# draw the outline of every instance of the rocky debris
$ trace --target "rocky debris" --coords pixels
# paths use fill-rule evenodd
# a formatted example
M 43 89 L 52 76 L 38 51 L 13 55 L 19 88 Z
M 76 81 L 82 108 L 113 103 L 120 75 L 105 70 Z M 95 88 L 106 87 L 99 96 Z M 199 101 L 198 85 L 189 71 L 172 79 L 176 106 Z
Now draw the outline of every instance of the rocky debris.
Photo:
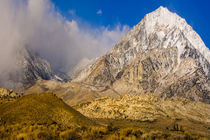
M 152 122 L 158 119 L 187 120 L 192 120 L 201 122 L 206 123 L 210 123 L 210 114 L 209 116 L 210 109 L 210 105 L 200 102 L 193 102 L 189 100 L 182 98 L 160 98 L 154 95 L 150 94 L 139 96 L 133 96 L 128 94 L 124 96 L 116 98 L 105 97 L 97 99 L 91 102 L 85 103 L 75 106 L 78 111 L 88 117 L 93 118 L 100 118 L 119 119 L 119 120 L 123 119 L 143 121 Z
M 138 95 L 138 94 L 153 93 L 162 97 L 173 97 L 175 96 L 187 98 L 196 101 L 200 101 L 210 103 L 210 52 L 199 36 L 185 20 L 176 14 L 171 12 L 167 8 L 161 7 L 153 12 L 148 14 L 120 41 L 107 54 L 96 60 L 96 62 L 91 64 L 82 70 L 73 80 L 75 82 L 81 82 L 87 84 L 87 85 L 109 87 L 113 89 L 121 95 L 128 93 Z

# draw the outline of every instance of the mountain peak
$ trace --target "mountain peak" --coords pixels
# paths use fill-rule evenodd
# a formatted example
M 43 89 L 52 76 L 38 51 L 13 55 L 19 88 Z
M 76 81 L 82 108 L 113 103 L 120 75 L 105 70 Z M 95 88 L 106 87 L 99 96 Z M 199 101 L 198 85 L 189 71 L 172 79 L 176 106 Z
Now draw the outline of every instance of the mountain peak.
M 166 7 L 160 6 L 159 8 L 152 12 L 147 14 L 140 23 L 131 30 L 130 34 L 136 34 L 134 33 L 139 31 L 139 30 L 144 28 L 144 32 L 146 33 L 147 37 L 147 38 L 152 34 L 156 34 L 159 40 L 160 39 L 161 40 L 167 37 L 167 35 L 171 32 L 177 32 L 178 36 L 180 36 L 180 35 L 187 39 L 191 45 L 203 55 L 206 60 L 210 63 L 210 52 L 208 48 L 206 47 L 204 43 L 200 37 L 187 22 L 184 18 L 181 17 L 177 14 L 167 9 Z M 178 49 L 183 49 L 179 44 Z M 164 46 L 167 47 L 171 47 L 169 46 Z
M 182 20 L 186 21 L 183 19 L 175 13 L 171 11 L 166 7 L 161 6 L 154 11 L 146 15 L 154 15 L 158 18 L 156 19 L 161 19 L 162 18 L 171 20 L 172 17 L 173 19 L 174 20 L 178 20 L 176 19 L 181 20 Z
M 160 6 L 160 7 L 155 10 L 155 11 L 162 12 L 162 13 L 165 12 L 169 12 L 168 8 L 166 7 Z
M 169 28 L 173 26 L 176 26 L 182 29 L 183 29 L 184 26 L 187 25 L 186 21 L 175 13 L 172 12 L 167 9 L 167 8 L 160 6 L 159 8 L 152 12 L 146 15 L 143 21 L 145 21 L 149 27 L 149 28 L 153 27 L 157 25 L 164 25 L 169 27 Z

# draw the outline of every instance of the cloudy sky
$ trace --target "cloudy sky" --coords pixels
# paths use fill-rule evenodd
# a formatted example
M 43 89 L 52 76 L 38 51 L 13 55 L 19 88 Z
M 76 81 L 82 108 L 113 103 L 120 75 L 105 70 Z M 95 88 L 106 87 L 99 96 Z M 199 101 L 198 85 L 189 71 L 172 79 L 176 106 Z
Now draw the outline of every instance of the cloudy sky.
M 105 53 L 131 29 L 135 25 L 144 17 L 144 15 L 155 10 L 161 5 L 166 7 L 170 10 L 177 13 L 186 19 L 189 24 L 194 28 L 205 42 L 206 46 L 210 46 L 210 42 L 209 38 L 210 34 L 210 12 L 209 8 L 210 2 L 207 0 L 200 0 L 199 2 L 191 0 L 130 0 L 0 0 L 0 66 L 1 64 L 0 72 L 7 70 L 8 65 L 15 64 L 13 54 L 15 49 L 27 46 L 31 48 L 41 56 L 49 61 L 54 69 L 60 70 L 66 72 L 70 69 L 82 59 L 85 58 L 91 59 L 99 56 Z

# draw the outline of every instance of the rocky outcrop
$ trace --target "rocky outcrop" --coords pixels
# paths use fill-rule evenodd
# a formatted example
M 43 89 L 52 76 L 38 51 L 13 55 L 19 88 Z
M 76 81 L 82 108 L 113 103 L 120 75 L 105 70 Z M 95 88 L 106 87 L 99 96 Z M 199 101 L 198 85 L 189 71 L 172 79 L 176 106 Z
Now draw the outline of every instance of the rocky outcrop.
M 122 95 L 126 93 L 138 95 L 149 93 L 153 93 L 161 97 L 170 97 L 177 96 L 187 98 L 196 101 L 201 101 L 210 103 L 210 52 L 196 32 L 189 26 L 185 20 L 176 14 L 171 12 L 167 8 L 160 7 L 155 11 L 145 16 L 140 23 L 135 26 L 130 32 L 105 55 L 100 58 L 94 63 L 88 66 L 78 74 L 78 76 L 72 81 L 86 83 L 87 85 L 109 87 L 113 89 L 117 92 Z
M 14 92 L 13 90 L 9 90 L 4 88 L 0 88 L 0 97 L 15 97 L 19 96 L 18 93 Z

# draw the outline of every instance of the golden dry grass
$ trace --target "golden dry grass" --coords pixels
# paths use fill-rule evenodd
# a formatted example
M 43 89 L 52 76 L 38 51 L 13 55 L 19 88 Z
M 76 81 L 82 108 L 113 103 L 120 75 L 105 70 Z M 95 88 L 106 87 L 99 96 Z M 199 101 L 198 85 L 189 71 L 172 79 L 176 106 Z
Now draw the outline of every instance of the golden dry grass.
M 50 139 L 48 140 L 57 139 L 69 139 L 78 140 L 82 139 L 93 140 L 101 139 L 108 140 L 127 140 L 150 139 L 184 139 L 188 140 L 193 139 L 207 139 L 207 133 L 210 131 L 205 131 L 200 125 L 196 124 L 191 127 L 194 127 L 194 131 L 185 127 L 191 125 L 182 121 L 175 123 L 168 120 L 157 121 L 151 122 L 140 122 L 132 120 L 120 120 L 98 119 L 90 119 L 84 116 L 66 104 L 60 99 L 54 95 L 50 93 L 43 93 L 41 94 L 34 94 L 25 96 L 18 98 L 13 98 L 9 100 L 9 97 L 1 100 L 8 100 L 0 104 L 0 139 L 44 139 L 42 140 Z

